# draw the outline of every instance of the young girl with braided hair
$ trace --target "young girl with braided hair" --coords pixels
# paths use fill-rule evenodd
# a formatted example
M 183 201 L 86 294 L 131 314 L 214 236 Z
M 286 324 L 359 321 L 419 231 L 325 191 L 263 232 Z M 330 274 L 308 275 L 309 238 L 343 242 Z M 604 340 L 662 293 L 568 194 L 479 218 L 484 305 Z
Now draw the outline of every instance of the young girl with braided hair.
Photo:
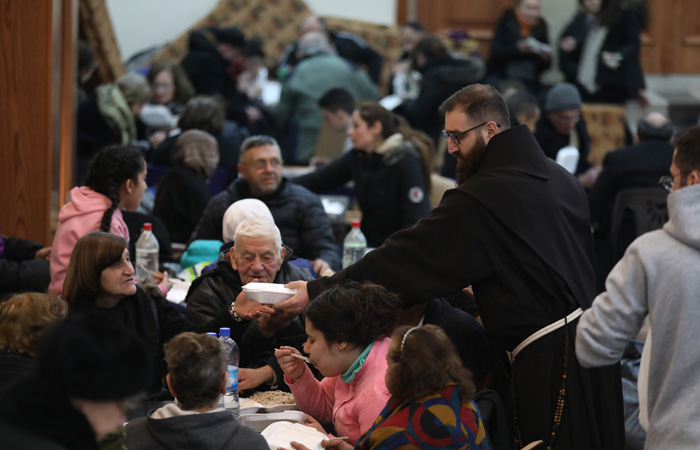
M 145 161 L 140 150 L 132 147 L 115 146 L 106 148 L 96 154 L 90 164 L 84 185 L 73 188 L 70 193 L 71 201 L 62 207 L 58 216 L 58 227 L 53 241 L 50 265 L 51 276 L 50 293 L 56 295 L 62 295 L 65 275 L 72 251 L 79 238 L 91 231 L 104 231 L 123 237 L 128 243 L 129 233 L 121 212 L 122 207 L 132 211 L 137 210 L 147 186 L 145 181 L 147 169 Z

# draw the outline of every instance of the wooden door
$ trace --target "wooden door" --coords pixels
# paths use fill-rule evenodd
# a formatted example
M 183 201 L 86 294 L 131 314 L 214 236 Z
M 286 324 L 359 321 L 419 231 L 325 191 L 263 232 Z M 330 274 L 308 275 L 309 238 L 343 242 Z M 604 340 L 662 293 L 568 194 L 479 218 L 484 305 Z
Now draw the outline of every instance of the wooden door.
M 648 1 L 649 13 L 649 25 L 642 35 L 642 65 L 645 73 L 673 74 L 700 74 L 700 3 L 696 0 L 675 0 L 670 2 Z
M 429 31 L 433 33 L 449 30 L 467 30 L 470 38 L 477 40 L 479 44 L 479 51 L 485 59 L 488 55 L 494 28 L 504 11 L 513 6 L 513 0 L 492 0 L 488 1 L 472 0 L 443 0 L 423 1 L 419 0 L 415 2 L 417 20 Z M 399 0 L 397 6 L 398 23 L 405 23 L 409 6 L 407 0 Z
M 648 25 L 642 34 L 642 49 L 641 58 L 644 74 L 700 74 L 700 0 L 678 0 L 668 1 L 648 0 Z M 440 32 L 447 29 L 460 30 L 468 30 L 470 36 L 479 42 L 479 49 L 483 57 L 487 59 L 494 27 L 504 11 L 513 6 L 514 0 L 493 0 L 489 1 L 467 0 L 399 0 L 397 6 L 397 24 L 406 22 L 409 9 L 415 4 L 416 17 L 429 32 Z M 550 22 L 550 26 L 557 25 Z

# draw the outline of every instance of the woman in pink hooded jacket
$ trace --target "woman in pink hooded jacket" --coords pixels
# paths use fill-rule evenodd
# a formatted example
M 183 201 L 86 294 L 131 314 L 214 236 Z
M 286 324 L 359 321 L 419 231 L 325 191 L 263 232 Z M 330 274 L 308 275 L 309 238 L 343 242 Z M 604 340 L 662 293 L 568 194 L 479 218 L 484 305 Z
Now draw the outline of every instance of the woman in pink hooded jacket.
M 376 284 L 349 282 L 324 292 L 310 304 L 306 312 L 305 327 L 308 338 L 303 350 L 308 353 L 310 362 L 325 378 L 319 382 L 304 362 L 292 356 L 300 352 L 292 347 L 284 347 L 274 352 L 285 375 L 285 381 L 290 387 L 298 408 L 311 417 L 306 417 L 310 425 L 323 430 L 319 423 L 333 423 L 336 433 L 348 437 L 348 442 L 353 444 L 370 428 L 390 397 L 385 381 L 387 366 L 387 356 L 390 340 L 388 336 L 393 328 L 400 310 L 398 297 Z
M 50 265 L 51 279 L 49 293 L 59 296 L 63 293 L 63 285 L 67 267 L 74 247 L 79 238 L 92 231 L 102 231 L 114 234 L 129 240 L 129 233 L 121 212 L 122 207 L 132 211 L 137 210 L 147 186 L 145 181 L 147 172 L 146 163 L 140 150 L 130 147 L 109 147 L 97 153 L 90 163 L 84 186 L 74 187 L 70 193 L 71 201 L 62 207 L 58 216 L 58 226 L 52 246 Z

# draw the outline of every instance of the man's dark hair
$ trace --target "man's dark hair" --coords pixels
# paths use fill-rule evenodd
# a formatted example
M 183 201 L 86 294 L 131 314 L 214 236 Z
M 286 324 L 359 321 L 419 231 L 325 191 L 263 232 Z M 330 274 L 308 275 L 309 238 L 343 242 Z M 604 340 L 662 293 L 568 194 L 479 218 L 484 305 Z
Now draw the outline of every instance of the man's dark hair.
M 448 51 L 447 47 L 441 38 L 436 35 L 429 34 L 420 38 L 411 52 L 411 59 L 414 67 L 417 67 L 416 62 L 417 56 L 422 54 L 428 61 L 436 59 L 445 56 Z
M 682 174 L 687 174 L 694 170 L 700 170 L 700 126 L 694 126 L 685 132 L 676 142 L 676 153 L 674 159 L 676 165 Z
M 495 121 L 500 127 L 501 131 L 510 128 L 510 122 L 508 109 L 502 96 L 493 86 L 481 84 L 473 84 L 459 90 L 442 103 L 439 110 L 443 115 L 456 109 L 458 109 L 464 113 L 476 123 L 491 121 Z
M 351 93 L 343 88 L 334 88 L 329 90 L 319 99 L 318 103 L 320 108 L 332 111 L 342 110 L 349 114 L 352 114 L 355 108 L 355 102 Z
M 95 52 L 87 43 L 83 41 L 79 41 L 78 46 L 78 71 L 81 72 L 86 71 L 92 68 L 95 64 Z
M 528 118 L 531 118 L 535 116 L 539 107 L 539 103 L 536 97 L 528 91 L 519 91 L 511 95 L 506 101 L 507 106 L 513 118 L 515 118 L 520 115 L 523 115 Z
M 265 135 L 254 135 L 256 136 L 251 136 L 245 139 L 241 145 L 239 156 L 239 161 L 243 161 L 243 157 L 250 149 L 265 146 L 273 146 L 279 148 L 279 144 L 273 137 Z
M 637 124 L 637 136 L 640 141 L 657 140 L 668 142 L 672 137 L 674 133 L 674 128 L 670 121 L 664 116 L 658 113 L 650 113 L 640 119 Z

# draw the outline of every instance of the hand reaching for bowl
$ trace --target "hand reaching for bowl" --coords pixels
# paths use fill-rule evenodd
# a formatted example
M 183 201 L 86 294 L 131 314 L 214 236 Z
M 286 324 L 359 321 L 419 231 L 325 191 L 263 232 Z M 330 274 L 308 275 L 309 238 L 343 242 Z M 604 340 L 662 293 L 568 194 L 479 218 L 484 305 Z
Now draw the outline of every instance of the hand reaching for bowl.
M 307 281 L 295 281 L 287 284 L 284 287 L 297 290 L 296 294 L 291 298 L 274 305 L 274 309 L 297 315 L 303 313 L 310 302 L 309 295 L 307 289 Z
M 268 314 L 275 314 L 275 310 L 263 304 L 249 300 L 245 292 L 243 290 L 237 297 L 235 301 L 235 312 L 238 317 L 245 320 L 252 320 L 262 315 L 263 313 Z

